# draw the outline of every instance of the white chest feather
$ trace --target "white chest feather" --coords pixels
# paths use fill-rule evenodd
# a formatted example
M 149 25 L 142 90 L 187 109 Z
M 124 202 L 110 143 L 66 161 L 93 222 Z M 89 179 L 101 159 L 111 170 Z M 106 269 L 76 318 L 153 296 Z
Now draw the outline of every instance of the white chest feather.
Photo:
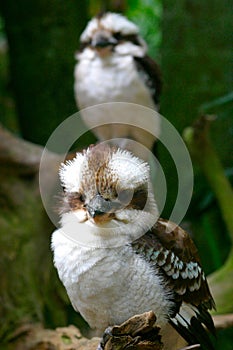
M 121 55 L 114 54 L 105 58 L 101 58 L 89 49 L 89 51 L 83 53 L 81 58 L 75 69 L 75 97 L 80 109 L 104 103 L 109 103 L 101 107 L 97 107 L 82 111 L 82 116 L 87 126 L 91 128 L 98 126 L 95 132 L 99 140 L 107 140 L 117 138 L 129 138 L 135 140 L 149 149 L 151 149 L 155 139 L 154 135 L 159 134 L 160 127 L 159 119 L 155 117 L 152 125 L 150 117 L 147 119 L 142 113 L 141 109 L 132 108 L 132 104 L 144 106 L 156 110 L 157 108 L 152 98 L 151 93 L 136 68 L 132 55 Z M 110 102 L 127 102 L 127 104 L 121 104 L 118 109 L 116 105 L 112 106 Z M 144 123 L 142 129 L 138 130 L 131 125 L 141 125 L 142 119 Z M 124 115 L 124 125 L 110 124 L 113 123 L 121 123 L 121 116 Z M 136 155 L 143 157 L 145 156 L 136 150 Z M 124 143 L 117 144 L 122 148 L 126 147 Z M 151 130 L 151 134 L 143 130 Z
M 101 58 L 97 55 L 90 57 L 87 55 L 82 58 L 75 68 L 75 95 L 80 108 L 84 108 L 93 105 L 106 102 L 124 102 L 139 103 L 148 107 L 155 108 L 154 102 L 151 97 L 150 92 L 137 72 L 134 62 L 133 57 L 129 55 L 124 56 L 114 55 L 114 54 L 105 58 Z
M 65 286 L 70 299 L 75 310 L 79 311 L 92 328 L 96 328 L 101 333 L 107 326 L 120 323 L 132 316 L 150 310 L 154 310 L 158 319 L 158 323 L 162 325 L 166 323 L 166 319 L 172 304 L 168 297 L 169 293 L 163 285 L 161 277 L 141 258 L 132 251 L 130 246 L 126 246 L 111 248 L 92 248 L 80 246 L 70 240 L 62 234 L 60 230 L 53 232 L 52 243 L 55 265 L 58 270 L 59 276 Z

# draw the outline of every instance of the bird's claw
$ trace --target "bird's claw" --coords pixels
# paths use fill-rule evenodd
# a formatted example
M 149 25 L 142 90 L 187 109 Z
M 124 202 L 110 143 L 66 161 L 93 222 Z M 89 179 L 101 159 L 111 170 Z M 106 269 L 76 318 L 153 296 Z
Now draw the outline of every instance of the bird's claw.
M 112 327 L 107 327 L 104 332 L 101 340 L 97 348 L 97 350 L 104 350 L 105 346 L 108 341 L 112 336 Z

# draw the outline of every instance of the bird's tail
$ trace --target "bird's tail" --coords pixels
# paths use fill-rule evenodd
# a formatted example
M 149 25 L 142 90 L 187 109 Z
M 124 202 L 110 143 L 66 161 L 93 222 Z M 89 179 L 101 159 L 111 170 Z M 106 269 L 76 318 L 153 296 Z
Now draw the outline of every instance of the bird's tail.
M 200 349 L 205 350 L 214 350 L 214 346 L 211 337 L 211 333 L 215 336 L 215 329 L 212 318 L 209 313 L 206 307 L 202 305 L 197 307 L 193 305 L 189 304 L 183 303 L 179 311 L 174 318 L 170 318 L 170 323 L 183 338 L 187 341 L 189 345 L 200 344 Z

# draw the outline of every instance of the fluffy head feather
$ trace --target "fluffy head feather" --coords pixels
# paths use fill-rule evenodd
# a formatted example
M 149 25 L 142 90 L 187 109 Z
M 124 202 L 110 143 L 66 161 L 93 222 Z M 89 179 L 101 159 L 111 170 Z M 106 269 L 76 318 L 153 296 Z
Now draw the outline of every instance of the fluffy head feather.
M 89 49 L 85 53 L 85 57 L 93 58 L 96 52 L 102 57 L 106 57 L 112 53 L 113 51 L 120 55 L 126 55 L 130 54 L 139 57 L 143 57 L 147 50 L 146 44 L 140 36 L 138 27 L 132 22 L 125 17 L 119 14 L 107 12 L 100 16 L 92 18 L 88 23 L 80 38 L 81 45 L 80 50 L 82 53 L 85 48 Z M 81 58 L 80 54 L 78 54 L 77 58 Z
M 147 163 L 136 157 L 129 152 L 118 148 L 113 148 L 100 144 L 94 147 L 90 147 L 82 153 L 77 153 L 75 158 L 66 162 L 67 163 L 61 165 L 60 172 L 60 176 L 62 184 L 67 192 L 76 192 L 84 189 L 90 191 L 90 187 L 96 187 L 95 190 L 99 190 L 98 186 L 104 186 L 106 183 L 106 188 L 113 185 L 113 182 L 119 188 L 126 189 L 130 188 L 134 189 L 136 187 L 144 184 L 149 181 L 149 167 Z
M 112 33 L 120 33 L 123 35 L 134 35 L 139 33 L 139 30 L 137 26 L 122 15 L 115 13 L 106 12 L 102 16 L 96 17 L 90 20 L 86 28 L 83 32 L 81 36 L 81 42 L 86 42 L 92 39 L 92 38 L 96 31 L 103 29 Z

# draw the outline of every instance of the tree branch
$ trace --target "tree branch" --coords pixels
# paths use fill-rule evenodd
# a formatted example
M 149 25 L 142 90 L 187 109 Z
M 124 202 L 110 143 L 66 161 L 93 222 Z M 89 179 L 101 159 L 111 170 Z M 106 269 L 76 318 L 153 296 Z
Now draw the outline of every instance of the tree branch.
M 43 151 L 42 147 L 23 140 L 17 137 L 6 130 L 0 125 L 0 157 L 1 167 L 12 168 L 19 174 L 32 174 L 38 172 L 40 161 L 41 156 Z
M 217 330 L 229 328 L 233 327 L 233 314 L 226 314 L 222 315 L 216 315 L 213 317 L 215 326 Z

